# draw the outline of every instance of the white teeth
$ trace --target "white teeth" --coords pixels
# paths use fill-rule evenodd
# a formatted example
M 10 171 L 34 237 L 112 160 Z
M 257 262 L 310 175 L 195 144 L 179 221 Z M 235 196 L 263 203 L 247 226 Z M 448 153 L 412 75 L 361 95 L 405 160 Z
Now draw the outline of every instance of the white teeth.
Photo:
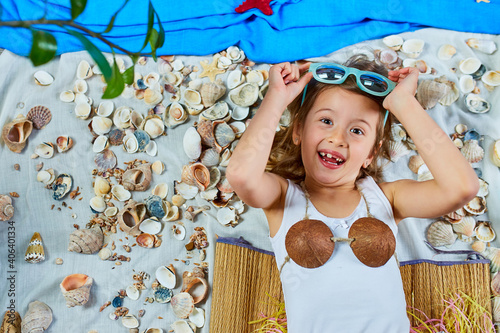
M 333 156 L 334 155 L 328 154 L 326 154 L 327 158 L 332 158 Z
M 335 160 L 339 163 L 343 162 L 343 160 L 339 158 L 338 158 Z

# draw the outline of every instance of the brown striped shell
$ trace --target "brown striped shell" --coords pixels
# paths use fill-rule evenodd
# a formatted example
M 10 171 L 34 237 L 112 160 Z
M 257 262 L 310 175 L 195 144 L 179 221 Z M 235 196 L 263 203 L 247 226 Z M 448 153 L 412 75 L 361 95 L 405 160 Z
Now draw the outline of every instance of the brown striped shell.
M 40 105 L 31 108 L 27 114 L 26 118 L 32 122 L 35 129 L 39 130 L 44 128 L 50 121 L 52 116 L 50 111 L 47 107 Z

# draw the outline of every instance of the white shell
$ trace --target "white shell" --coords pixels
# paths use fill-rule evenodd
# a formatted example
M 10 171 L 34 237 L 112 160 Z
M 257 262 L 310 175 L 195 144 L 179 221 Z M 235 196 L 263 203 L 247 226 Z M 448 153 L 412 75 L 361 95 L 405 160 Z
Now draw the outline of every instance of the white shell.
M 96 196 L 103 196 L 110 192 L 111 187 L 109 181 L 104 178 L 100 176 L 97 176 L 94 182 L 94 191 Z
M 496 140 L 493 146 L 491 158 L 494 165 L 495 165 L 498 167 L 500 167 L 500 140 Z
M 44 142 L 36 146 L 34 152 L 37 156 L 48 159 L 52 157 L 54 153 L 54 147 L 52 143 L 50 143 Z
M 151 119 L 146 119 L 144 125 L 144 131 L 146 131 L 149 135 L 151 139 L 153 139 L 163 134 L 164 130 L 164 125 L 163 121 L 159 118 L 149 118 Z
M 486 84 L 493 87 L 498 86 L 500 85 L 500 70 L 494 71 L 491 70 L 486 72 L 482 75 L 481 80 Z
M 174 272 L 170 270 L 167 266 L 161 266 L 155 271 L 156 278 L 160 284 L 166 287 L 167 288 L 171 289 L 175 288 L 176 282 L 176 276 Z
M 244 202 L 241 200 L 234 202 L 233 206 L 236 210 L 238 214 L 242 214 L 244 212 L 245 206 Z
M 245 82 L 245 76 L 243 75 L 241 70 L 236 69 L 236 70 L 231 71 L 228 75 L 227 80 L 227 88 L 230 90 L 235 88 L 241 84 Z
M 117 207 L 109 207 L 104 211 L 104 215 L 108 217 L 112 217 L 116 216 L 116 215 L 118 212 L 119 211 Z
M 465 103 L 469 111 L 473 113 L 485 113 L 489 111 L 490 109 L 490 103 L 478 95 L 473 93 L 471 93 L 467 95 L 465 99 Z
M 196 160 L 200 157 L 202 148 L 201 143 L 201 138 L 195 127 L 189 127 L 186 131 L 184 135 L 183 142 L 183 147 L 186 154 L 191 160 Z
M 460 62 L 459 67 L 462 73 L 465 74 L 471 74 L 477 71 L 481 65 L 481 61 L 476 58 L 471 57 L 466 59 L 465 59 Z
M 50 185 L 55 179 L 55 175 L 52 169 L 46 169 L 48 170 L 43 170 L 38 172 L 37 176 L 37 180 L 45 185 Z
M 133 285 L 131 285 L 126 288 L 126 294 L 130 299 L 135 300 L 139 299 L 140 295 L 140 291 Z
M 181 241 L 185 239 L 186 233 L 185 227 L 183 225 L 179 224 L 174 224 L 172 227 L 173 234 L 174 238 Z M 179 208 L 176 206 L 172 206 L 177 208 Z
M 242 62 L 245 58 L 245 54 L 243 50 L 236 46 L 231 46 L 226 49 L 227 55 L 228 58 L 232 60 L 233 63 L 238 63 Z
M 172 69 L 176 71 L 180 71 L 185 67 L 183 61 L 179 59 L 177 59 L 172 62 L 171 63 Z
M 391 49 L 395 51 L 398 51 L 401 47 L 403 43 L 403 38 L 398 35 L 389 35 L 391 36 L 387 36 L 382 40 L 385 45 Z
M 92 128 L 95 133 L 99 135 L 102 135 L 107 133 L 110 131 L 113 124 L 112 120 L 108 118 L 99 116 L 96 116 L 92 118 Z
M 106 202 L 105 202 L 103 197 L 99 196 L 94 196 L 90 201 L 90 206 L 94 211 L 99 212 L 104 212 L 107 207 Z
M 212 120 L 210 121 L 223 119 L 225 120 L 229 119 L 230 115 L 230 112 L 228 104 L 224 101 L 219 101 L 204 111 L 200 114 L 200 120 Z
M 194 331 L 189 325 L 186 321 L 182 320 L 178 320 L 171 324 L 170 328 L 172 329 L 174 333 L 193 333 Z
M 410 39 L 408 40 L 407 40 L 402 44 L 401 51 L 409 57 L 412 58 L 417 58 L 423 50 L 425 43 L 423 40 L 417 39 Z
M 144 92 L 144 99 L 143 99 L 145 103 L 151 106 L 159 103 L 163 100 L 163 96 L 160 90 L 158 89 L 150 88 L 146 88 Z
M 183 198 L 187 200 L 192 199 L 198 194 L 199 190 L 197 186 L 195 186 L 189 185 L 185 183 L 179 182 L 180 183 L 176 183 L 175 188 L 178 194 L 180 194 Z
M 162 161 L 155 161 L 152 165 L 151 167 L 153 172 L 158 175 L 161 175 L 165 169 L 165 166 Z
M 458 233 L 460 233 L 468 237 L 472 237 L 476 223 L 475 219 L 471 216 L 464 216 L 460 221 L 452 224 L 453 230 Z
M 98 253 L 99 258 L 104 261 L 108 259 L 112 256 L 112 252 L 109 248 L 105 247 L 107 248 L 102 248 Z
M 75 95 L 73 91 L 69 90 L 68 90 L 60 93 L 59 98 L 61 101 L 69 103 L 69 102 L 73 102 L 75 98 Z
M 232 114 L 232 118 L 235 120 L 243 120 L 248 116 L 249 112 L 249 107 L 245 107 L 237 106 L 233 108 Z
M 131 193 L 127 190 L 121 185 L 114 185 L 111 190 L 111 192 L 118 201 L 125 201 L 131 198 Z
M 253 83 L 246 83 L 234 89 L 229 92 L 229 98 L 235 105 L 244 107 L 253 105 L 257 101 L 259 92 L 259 88 L 257 84 Z
M 123 146 L 124 150 L 128 153 L 133 153 L 137 152 L 139 145 L 137 138 L 133 133 L 128 133 L 123 139 Z
M 92 104 L 92 99 L 85 95 L 86 94 L 80 93 L 74 93 L 74 100 L 75 104 L 86 103 L 88 104 Z
M 445 44 L 441 46 L 438 51 L 438 58 L 441 60 L 448 60 L 452 58 L 455 53 L 456 55 L 456 48 L 453 46 L 449 44 Z
M 97 115 L 104 117 L 107 117 L 111 115 L 114 110 L 114 103 L 111 101 L 104 101 L 99 104 L 97 111 Z
M 145 85 L 149 87 L 155 87 L 158 82 L 159 84 L 160 77 L 159 73 L 153 72 L 152 72 L 144 76 L 143 80 Z
M 35 81 L 38 85 L 45 86 L 52 84 L 54 80 L 53 76 L 47 72 L 42 70 L 41 70 L 34 73 L 34 77 Z
M 100 135 L 94 140 L 93 147 L 93 152 L 98 153 L 103 151 L 108 145 L 108 137 L 104 135 Z
M 475 87 L 475 82 L 472 76 L 470 75 L 464 75 L 460 78 L 459 83 L 460 90 L 465 94 L 473 91 Z
M 205 323 L 205 311 L 201 308 L 194 307 L 193 312 L 189 315 L 188 319 L 193 323 L 199 328 L 203 327 Z
M 188 114 L 184 108 L 183 105 L 177 102 L 172 102 L 171 104 L 167 106 L 165 112 L 164 117 L 164 121 L 165 125 L 171 128 L 173 128 L 178 125 L 185 122 L 188 118 Z
M 139 226 L 139 230 L 145 233 L 151 234 L 154 235 L 158 234 L 161 230 L 162 226 L 162 224 L 156 220 L 151 218 L 147 219 L 145 219 Z
M 230 207 L 224 207 L 220 209 L 219 209 L 217 213 L 217 218 L 218 222 L 225 226 L 233 223 L 236 222 L 236 213 L 234 208 Z
M 217 61 L 217 67 L 222 69 L 226 69 L 232 64 L 232 60 L 225 56 L 221 56 Z
M 218 190 L 215 186 L 214 188 L 208 189 L 202 192 L 200 192 L 200 196 L 203 200 L 210 201 L 216 199 L 216 198 L 218 194 Z
M 139 323 L 136 317 L 132 315 L 128 314 L 122 317 L 122 325 L 128 328 L 135 328 L 139 326 Z
M 160 183 L 155 186 L 152 191 L 152 194 L 159 196 L 163 199 L 164 199 L 167 197 L 169 190 L 168 185 L 165 183 Z
M 145 151 L 148 155 L 153 157 L 157 155 L 157 151 L 158 151 L 156 142 L 155 141 L 151 141 L 146 145 L 145 150 Z
M 87 102 L 84 102 L 76 104 L 75 109 L 74 109 L 76 117 L 77 117 L 84 120 L 88 118 L 91 112 L 91 106 Z
M 124 106 L 117 108 L 115 112 L 114 111 L 113 122 L 119 129 L 125 129 L 129 127 L 130 127 L 130 121 L 131 117 L 132 109 L 131 109 L 127 107 Z
M 79 80 L 76 80 L 74 85 L 73 87 L 73 91 L 76 93 L 80 93 L 85 94 L 88 90 L 88 85 L 86 81 L 82 79 L 77 79 Z
M 201 94 L 197 91 L 189 88 L 185 90 L 183 94 L 184 101 L 188 104 L 193 105 L 197 105 L 201 104 L 202 98 L 201 99 Z
M 474 38 L 470 38 L 466 40 L 466 44 L 470 47 L 487 54 L 493 54 L 497 49 L 496 43 L 492 40 Z
M 391 161 L 396 162 L 398 161 L 400 157 L 410 154 L 410 150 L 403 141 L 391 141 L 389 144 L 389 152 L 391 160 Z
M 244 122 L 240 121 L 236 121 L 229 124 L 235 133 L 236 138 L 239 138 L 243 134 L 246 129 L 246 126 Z
M 255 83 L 259 86 L 262 86 L 264 82 L 264 77 L 262 73 L 262 72 L 255 70 L 251 70 L 245 75 L 246 81 L 246 82 L 251 83 Z
M 436 247 L 443 246 L 449 246 L 453 244 L 457 239 L 457 235 L 453 232 L 453 228 L 451 224 L 445 221 L 438 220 L 432 223 L 427 230 L 426 237 L 429 242 L 432 245 Z
M 92 76 L 94 74 L 90 65 L 86 60 L 82 60 L 78 65 L 76 75 L 78 79 L 86 79 Z

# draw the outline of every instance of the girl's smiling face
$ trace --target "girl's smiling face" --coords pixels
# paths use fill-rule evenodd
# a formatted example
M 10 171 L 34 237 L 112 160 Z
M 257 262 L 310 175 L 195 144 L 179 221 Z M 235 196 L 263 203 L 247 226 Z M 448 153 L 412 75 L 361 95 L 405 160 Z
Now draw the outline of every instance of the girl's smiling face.
M 304 123 L 294 127 L 294 138 L 298 138 L 301 145 L 301 151 L 306 177 L 321 185 L 335 185 L 354 184 L 361 168 L 367 166 L 373 160 L 373 152 L 380 115 L 379 107 L 377 103 L 369 98 L 353 92 L 338 87 L 334 87 L 319 94 L 311 109 L 307 115 Z

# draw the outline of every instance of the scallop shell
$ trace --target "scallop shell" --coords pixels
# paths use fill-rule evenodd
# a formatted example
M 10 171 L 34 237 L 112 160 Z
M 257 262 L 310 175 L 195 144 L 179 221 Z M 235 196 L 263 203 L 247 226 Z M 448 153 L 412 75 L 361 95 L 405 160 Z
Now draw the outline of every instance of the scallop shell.
M 473 217 L 469 216 L 465 216 L 458 222 L 452 224 L 453 230 L 458 233 L 465 235 L 466 237 L 470 237 L 473 235 L 476 224 L 476 222 Z
M 492 273 L 498 272 L 500 269 L 500 249 L 495 247 L 490 246 L 492 247 L 487 247 L 482 254 L 488 259 L 490 260 L 490 269 Z
M 150 216 L 153 216 L 159 219 L 163 218 L 166 214 L 168 210 L 168 208 L 160 196 L 156 195 L 151 195 L 145 199 L 144 203 L 146 204 L 147 210 L 149 212 Z
M 492 160 L 495 166 L 500 167 L 500 140 L 496 140 L 493 146 L 492 153 Z
M 152 176 L 151 171 L 151 163 L 145 163 L 135 168 L 127 170 L 122 177 L 122 184 L 124 188 L 130 191 L 144 191 L 148 189 L 151 181 Z
M 499 295 L 500 297 L 500 274 L 497 272 L 493 274 L 491 280 L 491 287 L 492 295 L 496 297 L 494 298 L 498 298 Z
M 202 145 L 210 147 L 215 148 L 215 139 L 213 133 L 213 126 L 212 121 L 205 119 L 199 121 L 197 125 L 196 130 L 200 136 Z
M 66 276 L 60 284 L 60 288 L 64 297 L 66 300 L 66 306 L 68 307 L 81 306 L 87 303 L 90 295 L 90 290 L 92 286 L 93 280 L 91 277 L 84 274 L 73 274 Z
M 401 51 L 409 57 L 412 58 L 417 58 L 423 50 L 425 43 L 423 40 L 417 39 L 408 39 L 402 44 Z
M 480 146 L 479 145 L 477 140 L 466 140 L 463 147 L 461 150 L 462 153 L 467 160 L 471 163 L 475 163 L 479 162 L 483 159 L 484 155 L 484 149 Z
M 395 51 L 398 51 L 401 47 L 403 43 L 403 38 L 398 35 L 389 35 L 391 36 L 387 36 L 382 40 L 385 45 L 391 49 Z
M 53 185 L 53 198 L 56 200 L 60 200 L 62 199 L 71 191 L 73 183 L 73 179 L 71 175 L 65 174 L 60 174 L 55 180 L 55 181 Z
M 160 161 L 155 161 L 152 165 L 151 167 L 153 172 L 158 175 L 161 175 L 165 169 L 165 165 Z
M 466 44 L 470 47 L 487 54 L 493 54 L 497 49 L 496 43 L 492 40 L 474 38 L 470 38 L 466 40 Z
M 172 290 L 161 285 L 160 285 L 155 289 L 154 294 L 154 298 L 157 303 L 166 303 L 170 302 L 171 298 L 172 298 L 173 294 Z
M 42 86 L 47 86 L 53 83 L 54 79 L 52 75 L 45 71 L 41 70 L 34 73 L 34 75 L 35 83 Z
M 74 109 L 75 115 L 78 118 L 85 120 L 90 116 L 91 110 L 92 112 L 91 106 L 88 102 L 84 101 L 85 102 L 81 102 L 77 103 Z
M 170 128 L 173 128 L 178 125 L 185 122 L 188 118 L 188 114 L 184 108 L 183 105 L 177 102 L 173 102 L 168 106 L 167 106 L 164 118 L 165 125 Z
M 400 141 L 390 141 L 389 146 L 389 152 L 390 158 L 392 162 L 397 162 L 401 157 L 409 154 L 410 150 L 404 142 Z
M 99 116 L 95 116 L 92 120 L 92 128 L 95 133 L 99 135 L 107 134 L 111 129 L 113 122 L 111 119 L 104 117 Z
M 488 71 L 483 74 L 481 78 L 481 79 L 485 84 L 490 86 L 495 87 L 500 85 L 500 71 L 496 70 L 498 71 Z
M 483 214 L 487 210 L 485 197 L 477 196 L 473 199 L 463 207 L 467 212 L 473 215 L 479 215 Z
M 114 103 L 111 101 L 105 101 L 100 103 L 96 112 L 98 116 L 104 117 L 108 117 L 113 113 L 114 109 Z
M 48 329 L 48 328 L 52 322 L 52 312 L 49 306 L 42 302 L 38 301 L 34 301 L 29 303 L 27 312 L 26 313 L 22 320 L 21 327 L 21 333 L 32 333 L 43 332 Z
M 50 111 L 47 107 L 39 105 L 30 109 L 26 116 L 26 118 L 32 122 L 33 123 L 33 127 L 38 130 L 43 129 L 50 121 L 52 116 Z
M 470 57 L 460 61 L 459 66 L 460 69 L 463 74 L 472 74 L 474 73 L 480 68 L 481 64 L 480 60 L 476 58 Z
M 478 221 L 474 231 L 475 231 L 476 237 L 479 240 L 485 242 L 490 242 L 494 240 L 496 236 L 495 232 L 492 227 L 490 222 L 486 221 Z
M 441 46 L 438 51 L 438 55 L 437 55 L 440 60 L 448 60 L 452 58 L 456 53 L 457 52 L 455 47 L 449 44 L 445 44 Z
M 78 79 L 85 79 L 89 78 L 94 74 L 90 65 L 86 60 L 82 60 L 78 65 L 76 75 Z
M 45 258 L 45 257 L 43 245 L 40 234 L 37 232 L 35 232 L 32 237 L 28 245 L 25 255 L 25 261 L 29 262 L 30 263 L 38 263 L 46 259 Z
M 467 95 L 465 99 L 465 103 L 469 111 L 473 113 L 485 113 L 489 111 L 490 109 L 490 103 L 478 95 L 473 93 L 471 93 Z
M 90 207 L 93 213 L 96 214 L 103 212 L 104 212 L 107 207 L 106 203 L 103 197 L 99 196 L 95 196 L 97 197 L 93 197 L 90 201 Z
M 416 98 L 422 106 L 423 108 L 427 110 L 434 107 L 440 99 L 444 97 L 448 93 L 450 88 L 446 84 L 438 82 L 434 80 L 424 80 L 419 83 L 417 90 L 417 94 Z
M 217 166 L 219 163 L 220 159 L 220 155 L 217 151 L 216 149 L 212 148 L 208 149 L 205 149 L 201 154 L 200 159 L 201 163 L 207 167 Z
M 162 225 L 158 220 L 151 218 L 147 219 L 146 219 L 140 224 L 139 229 L 142 232 L 154 235 L 158 234 L 161 231 Z
M 245 82 L 245 77 L 243 74 L 241 70 L 237 69 L 232 71 L 228 74 L 226 84 L 227 82 L 227 88 L 231 90 L 237 87 L 241 84 Z
M 133 200 L 129 200 L 123 209 L 118 213 L 117 218 L 119 225 L 122 230 L 130 235 L 135 236 L 140 234 L 139 227 L 146 215 L 146 207 L 144 203 L 139 203 Z
M 215 139 L 215 147 L 218 152 L 220 152 L 226 148 L 235 140 L 236 136 L 233 130 L 226 122 L 222 121 L 214 121 L 212 125 L 213 125 L 213 135 Z
M 133 110 L 131 108 L 124 106 L 117 108 L 115 112 L 114 111 L 113 122 L 119 129 L 125 129 L 129 127 L 130 127 L 131 115 Z
M 150 137 L 152 139 L 156 138 L 163 134 L 164 130 L 164 124 L 162 120 L 159 116 L 155 115 L 145 117 L 143 129 Z
M 459 85 L 461 92 L 465 94 L 469 93 L 473 91 L 475 87 L 475 82 L 472 76 L 470 75 L 464 75 L 460 78 L 459 83 Z
M 192 199 L 198 194 L 199 190 L 197 186 L 193 186 L 182 182 L 176 182 L 174 187 L 176 191 L 176 193 L 180 195 L 185 199 L 187 200 Z
M 13 217 L 14 213 L 14 208 L 12 204 L 12 200 L 10 196 L 6 195 L 0 194 L 0 221 L 5 221 L 9 220 Z
M 226 87 L 221 79 L 218 79 L 214 82 L 204 83 L 201 87 L 200 92 L 202 103 L 205 107 L 209 107 L 213 105 L 222 97 L 223 97 L 226 92 Z
M 56 140 L 56 145 L 58 152 L 62 153 L 67 151 L 72 148 L 73 144 L 73 140 L 71 137 L 67 136 L 58 136 Z
M 194 308 L 194 302 L 193 298 L 188 292 L 182 292 L 173 296 L 170 302 L 173 311 L 175 315 L 179 318 L 183 319 L 188 317 L 192 312 Z
M 448 106 L 454 103 L 460 96 L 460 92 L 457 86 L 453 81 L 449 81 L 445 76 L 435 79 L 435 81 L 446 84 L 449 88 L 449 90 L 439 101 L 440 105 Z
M 96 226 L 89 229 L 80 229 L 73 231 L 70 235 L 70 240 L 68 248 L 68 251 L 81 253 L 86 254 L 92 254 L 98 252 L 102 248 L 104 236 L 100 227 Z
M 411 171 L 412 171 L 416 174 L 418 174 L 418 169 L 424 164 L 425 164 L 421 156 L 419 155 L 414 155 L 409 158 L 409 162 L 408 165 Z
M 197 186 L 203 192 L 209 186 L 210 182 L 210 172 L 207 167 L 203 164 L 198 162 L 198 163 L 189 164 L 184 166 L 182 170 L 181 176 L 182 182 L 187 184 Z
M 176 280 L 175 270 L 172 265 L 168 265 L 170 266 L 161 266 L 155 271 L 156 278 L 160 284 L 170 289 L 174 289 L 176 284 L 177 278 Z
M 32 122 L 22 115 L 18 115 L 12 122 L 8 123 L 3 127 L 2 134 L 2 138 L 7 146 L 12 152 L 19 153 L 25 148 L 26 142 L 32 131 L 33 127 Z
M 109 169 L 113 169 L 116 165 L 117 163 L 117 159 L 114 153 L 109 149 L 105 149 L 101 152 L 96 154 L 94 161 L 97 167 L 100 171 L 105 171 Z
M 234 89 L 229 92 L 229 99 L 235 104 L 239 106 L 250 106 L 256 102 L 258 98 L 259 88 L 257 84 L 251 83 L 246 83 Z
M 183 147 L 186 154 L 191 160 L 197 160 L 200 156 L 202 147 L 201 146 L 201 138 L 197 131 L 195 127 L 189 127 L 186 131 L 184 135 L 183 142 Z

